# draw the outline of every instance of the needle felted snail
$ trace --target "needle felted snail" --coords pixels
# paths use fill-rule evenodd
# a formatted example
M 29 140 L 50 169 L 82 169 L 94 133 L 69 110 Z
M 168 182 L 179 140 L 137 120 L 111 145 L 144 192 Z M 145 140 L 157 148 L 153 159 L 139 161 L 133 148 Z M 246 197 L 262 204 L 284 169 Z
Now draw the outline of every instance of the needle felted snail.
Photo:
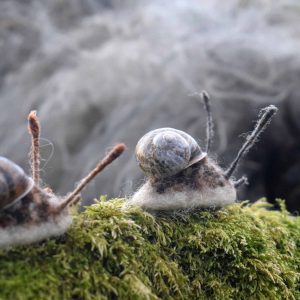
M 147 178 L 145 183 L 128 201 L 125 205 L 137 205 L 148 211 L 170 211 L 196 208 L 219 207 L 236 202 L 236 189 L 243 184 L 247 183 L 247 178 L 244 176 L 238 180 L 234 180 L 232 176 L 237 167 L 239 161 L 242 157 L 254 144 L 257 138 L 266 127 L 277 110 L 275 106 L 271 105 L 261 110 L 259 118 L 253 131 L 248 137 L 236 157 L 227 170 L 224 170 L 208 156 L 212 140 L 213 132 L 213 125 L 210 106 L 209 97 L 206 92 L 202 92 L 202 96 L 207 114 L 207 140 L 205 152 L 201 148 L 193 137 L 182 131 L 171 128 L 162 128 L 151 131 L 142 137 L 137 144 L 136 149 L 136 157 L 140 167 Z
M 86 177 L 82 179 L 74 191 L 64 197 L 58 197 L 48 188 L 43 189 L 39 184 L 39 139 L 40 129 L 38 120 L 35 112 L 31 112 L 28 117 L 29 123 L 29 130 L 32 137 L 32 178 L 25 174 L 24 170 L 13 162 L 5 158 L 0 156 L 0 246 L 6 246 L 14 244 L 23 244 L 38 241 L 53 236 L 63 234 L 67 229 L 71 223 L 71 217 L 69 211 L 69 207 L 79 202 L 81 190 L 101 171 L 114 160 L 122 154 L 125 149 L 125 144 L 117 144 L 96 166 Z

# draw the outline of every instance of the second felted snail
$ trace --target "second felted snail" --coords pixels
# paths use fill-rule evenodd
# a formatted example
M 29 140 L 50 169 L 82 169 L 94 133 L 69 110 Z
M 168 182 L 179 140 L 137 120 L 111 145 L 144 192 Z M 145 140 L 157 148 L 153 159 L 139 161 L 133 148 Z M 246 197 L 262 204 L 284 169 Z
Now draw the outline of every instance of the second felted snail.
M 224 170 L 214 161 L 208 156 L 213 134 L 213 128 L 209 98 L 207 94 L 203 91 L 202 96 L 207 114 L 207 142 L 205 151 L 204 152 L 194 138 L 182 131 L 171 128 L 162 128 L 151 131 L 142 137 L 137 144 L 136 149 L 136 157 L 140 167 L 147 179 L 144 184 L 128 201 L 126 205 L 137 205 L 148 211 L 169 211 L 190 209 L 197 208 L 220 207 L 236 202 L 236 189 L 243 184 L 247 183 L 247 178 L 244 176 L 236 181 L 232 176 L 237 167 L 239 161 L 249 150 L 254 144 L 257 138 L 266 127 L 277 110 L 275 106 L 271 105 L 261 110 L 259 118 L 253 131 L 246 139 L 246 141 L 227 170 Z
M 18 244 L 24 244 L 39 241 L 43 239 L 62 234 L 67 230 L 71 223 L 71 217 L 69 207 L 79 202 L 81 190 L 100 172 L 122 154 L 125 149 L 125 144 L 117 144 L 96 166 L 86 177 L 82 179 L 74 191 L 63 197 L 56 196 L 49 188 L 41 188 L 39 180 L 39 135 L 40 127 L 35 112 L 29 113 L 29 130 L 32 137 L 32 177 L 25 174 L 24 170 L 13 162 L 5 158 L 0 156 L 0 247 Z

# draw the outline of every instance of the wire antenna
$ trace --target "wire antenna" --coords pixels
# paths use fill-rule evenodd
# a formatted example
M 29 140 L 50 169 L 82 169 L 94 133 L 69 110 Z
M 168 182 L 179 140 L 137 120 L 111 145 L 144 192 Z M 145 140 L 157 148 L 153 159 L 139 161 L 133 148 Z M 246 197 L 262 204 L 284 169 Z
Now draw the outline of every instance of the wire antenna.
M 79 193 L 83 190 L 90 181 L 95 178 L 96 175 L 101 172 L 104 168 L 110 164 L 123 153 L 126 148 L 127 147 L 123 144 L 117 144 L 96 166 L 87 176 L 83 178 L 73 192 L 70 193 L 67 197 L 58 207 L 58 211 L 60 211 L 67 207 L 68 205 L 72 204 L 76 204 L 80 199 L 80 197 L 78 197 Z
M 235 171 L 240 160 L 253 146 L 255 142 L 260 135 L 270 122 L 272 117 L 275 115 L 278 110 L 274 105 L 271 105 L 261 110 L 259 114 L 259 118 L 256 124 L 254 129 L 251 133 L 251 134 L 247 136 L 246 141 L 238 153 L 236 157 L 229 167 L 225 172 L 225 176 L 228 180 L 232 175 L 234 171 Z
M 31 111 L 28 116 L 28 129 L 31 136 L 32 143 L 31 156 L 31 163 L 32 177 L 34 181 L 37 185 L 39 185 L 40 177 L 39 173 L 40 171 L 40 154 L 39 150 L 40 144 L 40 124 L 37 116 L 36 111 Z

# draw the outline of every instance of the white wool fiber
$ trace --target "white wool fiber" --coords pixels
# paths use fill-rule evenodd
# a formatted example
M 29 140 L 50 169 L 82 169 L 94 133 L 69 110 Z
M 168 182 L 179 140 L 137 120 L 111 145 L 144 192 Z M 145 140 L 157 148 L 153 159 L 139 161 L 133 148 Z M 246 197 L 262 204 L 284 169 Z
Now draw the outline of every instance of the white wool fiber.
M 204 189 L 201 191 L 187 188 L 181 192 L 175 191 L 168 191 L 164 193 L 157 193 L 148 180 L 133 196 L 125 205 L 135 205 L 150 211 L 167 211 L 196 208 L 222 207 L 235 202 L 236 198 L 236 191 L 234 187 L 228 184 L 224 187 L 219 187 L 214 189 L 208 188 Z
M 71 224 L 72 220 L 70 216 L 65 213 L 54 220 L 26 227 L 20 225 L 16 226 L 12 226 L 8 228 L 4 229 L 0 229 L 0 247 L 5 247 L 13 245 L 27 244 L 40 241 L 54 236 L 58 236 L 64 233 L 68 228 Z

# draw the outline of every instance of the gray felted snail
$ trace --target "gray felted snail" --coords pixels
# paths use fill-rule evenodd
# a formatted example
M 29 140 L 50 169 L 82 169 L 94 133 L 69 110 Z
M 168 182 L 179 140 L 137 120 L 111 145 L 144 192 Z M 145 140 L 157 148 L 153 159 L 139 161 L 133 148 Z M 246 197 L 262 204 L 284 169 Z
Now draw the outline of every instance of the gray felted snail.
M 203 151 L 194 138 L 182 131 L 171 128 L 161 128 L 149 132 L 142 137 L 137 144 L 136 149 L 136 157 L 140 167 L 148 179 L 145 184 L 129 199 L 126 205 L 137 205 L 146 210 L 153 211 L 171 211 L 180 209 L 184 209 L 210 207 L 220 207 L 236 202 L 236 188 L 247 182 L 247 177 L 243 177 L 236 181 L 232 177 L 240 159 L 253 145 L 256 139 L 265 128 L 277 110 L 276 106 L 271 105 L 261 110 L 257 123 L 253 131 L 246 139 L 246 141 L 240 150 L 237 156 L 227 170 L 221 169 L 207 154 L 209 151 L 213 134 L 213 129 L 209 98 L 207 94 L 203 91 L 202 95 L 207 113 L 207 142 L 205 151 Z
M 6 246 L 14 244 L 21 244 L 33 242 L 56 235 L 63 234 L 71 223 L 71 218 L 69 212 L 69 207 L 77 203 L 80 199 L 80 192 L 92 179 L 116 158 L 121 155 L 125 148 L 124 144 L 117 144 L 108 154 L 104 159 L 100 161 L 97 165 L 79 184 L 71 193 L 64 197 L 58 197 L 49 188 L 44 189 L 39 186 L 39 151 L 38 147 L 39 143 L 39 123 L 34 111 L 29 116 L 29 127 L 32 138 L 32 168 L 33 174 L 32 178 L 25 174 L 24 170 L 13 162 L 5 158 L 0 156 L 0 246 Z

